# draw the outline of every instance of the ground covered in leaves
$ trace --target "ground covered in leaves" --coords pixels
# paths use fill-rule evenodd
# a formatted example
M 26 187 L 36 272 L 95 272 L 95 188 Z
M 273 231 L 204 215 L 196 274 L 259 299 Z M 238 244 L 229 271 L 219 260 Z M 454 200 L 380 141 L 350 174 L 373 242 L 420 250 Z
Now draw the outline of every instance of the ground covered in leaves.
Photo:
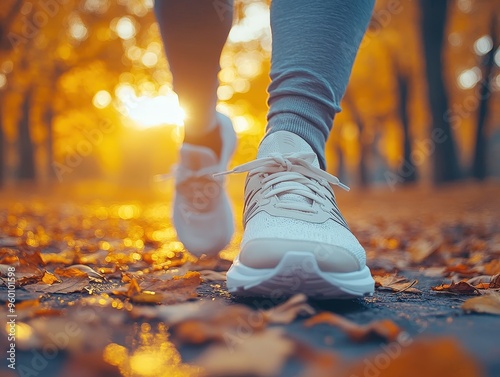
M 148 377 L 205 376 L 296 376 L 300 377 L 345 376 L 410 376 L 443 377 L 500 376 L 500 183 L 482 184 L 465 184 L 437 189 L 407 188 L 339 193 L 339 203 L 354 232 L 365 247 L 377 287 L 373 297 L 356 300 L 313 302 L 302 296 L 236 300 L 225 290 L 225 274 L 241 238 L 241 227 L 220 259 L 193 259 L 175 239 L 175 232 L 169 221 L 170 202 L 168 193 L 162 200 L 121 200 L 72 195 L 63 199 L 56 193 L 42 195 L 6 193 L 0 201 L 0 321 L 1 376 L 97 377 L 102 376 Z M 239 189 L 234 196 L 237 213 L 241 208 Z

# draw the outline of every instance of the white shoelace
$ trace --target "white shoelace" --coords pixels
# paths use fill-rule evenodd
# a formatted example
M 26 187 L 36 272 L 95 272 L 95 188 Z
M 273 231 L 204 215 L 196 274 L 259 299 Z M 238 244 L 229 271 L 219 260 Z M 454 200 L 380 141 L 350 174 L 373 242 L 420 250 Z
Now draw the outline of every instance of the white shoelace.
M 316 157 L 314 153 L 296 152 L 298 153 L 283 154 L 275 153 L 271 154 L 267 157 L 258 159 L 238 166 L 229 171 L 214 174 L 214 177 L 228 174 L 248 172 L 250 175 L 259 174 L 263 176 L 262 183 L 262 190 L 266 191 L 270 190 L 262 197 L 267 198 L 274 196 L 278 197 L 283 194 L 293 194 L 298 195 L 306 199 L 305 201 L 279 201 L 276 206 L 284 209 L 297 210 L 312 213 L 316 211 L 309 203 L 308 199 L 313 202 L 319 203 L 322 207 L 330 199 L 324 194 L 322 186 L 338 186 L 349 192 L 349 187 L 340 182 L 338 178 L 312 165 L 312 163 Z M 294 183 L 289 185 L 281 184 L 286 182 Z M 333 199 L 334 207 L 336 207 Z

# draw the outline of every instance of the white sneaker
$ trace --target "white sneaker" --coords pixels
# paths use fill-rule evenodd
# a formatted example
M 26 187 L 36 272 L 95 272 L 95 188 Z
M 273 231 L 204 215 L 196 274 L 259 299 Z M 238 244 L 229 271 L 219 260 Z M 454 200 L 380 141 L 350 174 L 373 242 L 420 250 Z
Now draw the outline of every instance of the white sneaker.
M 222 143 L 222 148 L 220 160 L 210 148 L 189 144 L 183 144 L 180 150 L 180 162 L 176 168 L 175 179 L 175 194 L 173 208 L 173 220 L 178 239 L 182 242 L 188 251 L 197 256 L 204 254 L 214 256 L 228 244 L 234 232 L 234 226 L 232 209 L 225 188 L 225 182 L 224 177 L 213 177 L 214 173 L 218 173 L 227 169 L 228 163 L 234 151 L 236 143 L 236 135 L 230 120 L 225 116 L 218 114 Z
M 227 286 L 229 291 L 238 295 L 276 297 L 298 293 L 304 293 L 310 297 L 324 299 L 371 295 L 374 290 L 374 281 L 366 264 L 365 251 L 348 227 L 337 206 L 331 184 L 347 188 L 335 177 L 320 169 L 317 157 L 308 143 L 295 134 L 285 131 L 278 131 L 266 137 L 259 147 L 258 159 L 235 168 L 230 172 L 249 172 L 245 188 L 244 231 L 240 253 L 227 273 Z

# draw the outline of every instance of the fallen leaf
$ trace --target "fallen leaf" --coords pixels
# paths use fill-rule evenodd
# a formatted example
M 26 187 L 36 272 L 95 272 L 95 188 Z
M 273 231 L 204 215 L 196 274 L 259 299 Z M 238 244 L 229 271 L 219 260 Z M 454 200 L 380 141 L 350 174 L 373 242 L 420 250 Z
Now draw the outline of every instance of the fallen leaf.
M 69 265 L 75 262 L 75 254 L 74 250 L 63 250 L 58 252 L 50 253 L 43 253 L 42 252 L 41 257 L 43 261 L 46 265 L 50 264 L 54 264 Z
M 307 296 L 303 294 L 297 294 L 288 299 L 287 301 L 279 305 L 267 310 L 262 312 L 267 322 L 274 324 L 288 324 L 292 322 L 300 315 L 311 315 L 315 314 L 315 310 L 307 303 Z
M 133 318 L 137 318 L 156 319 L 160 320 L 166 324 L 172 326 L 187 320 L 200 319 L 213 316 L 213 313 L 226 310 L 226 305 L 219 301 L 197 301 L 195 302 L 191 302 L 169 305 L 165 305 L 153 307 L 149 306 L 134 306 L 130 313 Z
M 412 377 L 442 377 L 446 376 L 459 377 L 480 377 L 484 375 L 476 360 L 461 347 L 457 339 L 449 337 L 412 339 L 409 336 L 403 340 L 392 344 L 391 350 L 380 351 L 369 357 L 364 357 L 357 360 L 340 375 L 345 376 Z
M 28 300 L 16 305 L 16 311 L 17 315 L 16 319 L 19 321 L 24 321 L 30 318 L 36 318 L 44 316 L 46 317 L 51 316 L 60 316 L 64 312 L 60 309 L 51 308 L 47 306 L 42 306 L 39 299 L 34 299 L 32 300 Z
M 99 313 L 103 318 L 96 317 L 98 313 L 93 312 L 89 309 L 82 311 L 78 309 L 73 309 L 65 312 L 63 316 L 55 317 L 51 316 L 47 317 L 35 317 L 28 322 L 31 329 L 29 336 L 23 341 L 18 342 L 19 349 L 27 350 L 36 349 L 42 349 L 48 344 L 52 344 L 59 349 L 71 351 L 77 353 L 83 350 L 102 350 L 110 337 L 111 327 L 104 322 L 107 319 L 102 312 Z
M 474 286 L 479 285 L 477 284 L 487 283 L 489 284 L 492 279 L 492 276 L 486 275 L 481 275 L 479 276 L 478 276 L 468 279 L 467 282 L 468 283 Z
M 480 294 L 477 288 L 470 284 L 466 281 L 460 281 L 456 283 L 447 284 L 443 284 L 439 286 L 432 287 L 430 288 L 434 291 L 449 293 L 469 295 Z
M 204 257 L 206 258 L 201 258 L 194 262 L 188 262 L 183 265 L 189 270 L 192 271 L 210 270 L 220 272 L 227 271 L 230 267 L 233 261 L 231 261 L 217 257 Z
M 259 331 L 265 328 L 267 322 L 264 316 L 261 312 L 254 311 L 248 307 L 243 305 L 232 305 L 228 306 L 220 305 L 213 308 L 212 312 L 203 313 L 203 315 L 181 321 L 173 327 L 176 338 L 185 343 L 192 344 L 201 344 L 210 341 L 217 341 L 226 342 L 234 338 L 240 338 L 242 330 L 247 334 Z
M 19 261 L 20 265 L 29 266 L 29 265 L 38 266 L 44 266 L 45 264 L 43 260 L 39 251 L 31 252 L 31 253 L 23 251 L 21 251 L 19 257 Z
M 185 274 L 181 276 L 174 276 L 173 278 L 166 280 L 156 278 L 148 279 L 147 278 L 139 283 L 141 289 L 155 292 L 160 291 L 164 292 L 165 291 L 178 291 L 186 288 L 190 290 L 199 286 L 202 282 L 201 276 L 199 272 L 190 271 Z
M 23 265 L 16 267 L 16 273 L 15 271 L 16 281 L 16 285 L 22 286 L 28 284 L 34 283 L 40 281 L 44 275 L 44 271 L 36 266 L 32 265 Z
M 45 283 L 46 284 L 51 285 L 54 283 L 59 283 L 62 281 L 59 279 L 53 274 L 47 271 L 44 271 L 44 274 L 42 278 L 41 277 L 41 282 Z
M 162 304 L 165 298 L 163 294 L 148 291 L 144 291 L 137 294 L 135 294 L 130 297 L 130 301 L 135 303 L 150 304 Z
M 430 256 L 437 251 L 442 241 L 434 240 L 419 239 L 414 241 L 408 246 L 408 250 L 410 254 L 412 261 L 417 264 L 422 262 Z
M 102 353 L 98 351 L 93 353 L 87 352 L 78 352 L 78 353 L 69 355 L 69 360 L 66 361 L 59 375 L 60 376 L 83 377 L 122 377 L 118 367 L 110 364 L 103 360 Z
M 139 286 L 139 285 L 136 279 L 134 278 L 132 278 L 129 284 L 128 288 L 126 292 L 126 296 L 128 297 L 132 297 L 133 295 L 140 294 L 142 290 Z
M 395 341 L 402 332 L 399 326 L 392 321 L 387 319 L 374 321 L 364 325 L 360 325 L 349 320 L 339 315 L 329 312 L 322 312 L 305 321 L 305 326 L 310 327 L 319 324 L 327 324 L 337 327 L 346 333 L 350 339 L 357 342 L 364 341 L 375 335 L 389 342 Z
M 375 283 L 375 287 L 376 287 L 382 290 L 389 290 L 396 293 L 401 292 L 417 293 L 421 293 L 421 291 L 413 287 L 418 283 L 418 280 L 409 281 L 404 277 L 399 276 L 392 274 L 387 275 L 379 276 L 373 276 Z
M 446 267 L 446 272 L 454 272 L 464 276 L 471 276 L 477 274 L 478 272 L 477 270 L 467 265 L 462 264 L 458 264 L 458 265 Z
M 32 300 L 27 300 L 21 303 L 18 303 L 16 306 L 16 310 L 21 311 L 25 310 L 28 308 L 38 307 L 40 303 L 40 300 L 38 299 L 30 299 Z
M 446 268 L 447 267 L 430 267 L 423 269 L 423 275 L 429 277 L 444 277 L 447 275 Z
M 500 288 L 500 274 L 498 274 L 492 277 L 490 282 L 489 285 L 490 288 Z
M 330 377 L 339 375 L 337 371 L 342 364 L 342 360 L 339 355 L 329 350 L 319 349 L 314 348 L 313 346 L 307 343 L 296 341 L 296 348 L 294 353 L 294 357 L 299 360 L 305 365 L 303 371 L 300 375 L 300 377 Z
M 32 292 L 55 293 L 61 293 L 63 294 L 77 292 L 81 292 L 90 282 L 87 276 L 79 276 L 75 277 L 70 277 L 65 279 L 60 283 L 56 283 L 49 285 L 42 283 L 38 283 L 24 286 L 24 290 L 25 289 Z
M 489 275 L 493 275 L 500 274 L 500 259 L 496 259 L 498 260 L 494 260 L 488 263 L 483 266 L 484 272 Z
M 138 281 L 135 277 L 131 277 L 128 286 L 113 290 L 112 293 L 116 295 L 124 295 L 129 298 L 134 302 L 138 303 L 159 304 L 157 303 L 168 304 L 173 304 L 183 302 L 198 297 L 197 288 L 201 283 L 201 277 L 199 272 L 189 272 L 182 276 L 175 276 L 171 279 L 167 280 L 157 279 L 159 278 L 145 276 L 143 281 Z
M 284 364 L 295 348 L 292 340 L 284 336 L 284 329 L 280 328 L 274 328 L 259 333 L 255 333 L 251 335 L 234 339 L 234 343 L 230 347 L 226 344 L 221 345 L 217 344 L 211 346 L 194 361 L 195 364 L 200 366 L 204 369 L 203 376 L 223 377 L 226 376 L 247 376 L 266 377 L 279 375 Z
M 469 312 L 484 313 L 500 315 L 500 293 L 494 292 L 490 292 L 492 293 L 485 294 L 479 297 L 470 298 L 463 303 L 461 307 L 464 311 Z
M 61 268 L 57 268 L 55 272 L 57 274 L 60 276 L 72 277 L 73 276 L 79 276 L 83 274 L 90 277 L 102 279 L 105 279 L 103 275 L 100 274 L 88 266 L 79 264 L 75 265 L 72 265 L 68 267 L 63 269 Z

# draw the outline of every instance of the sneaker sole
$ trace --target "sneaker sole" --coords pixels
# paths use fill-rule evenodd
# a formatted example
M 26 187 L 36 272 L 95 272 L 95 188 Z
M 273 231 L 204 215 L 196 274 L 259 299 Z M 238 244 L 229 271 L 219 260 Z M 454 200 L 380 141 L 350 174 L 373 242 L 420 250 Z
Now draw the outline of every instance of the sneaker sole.
M 227 274 L 227 289 L 236 296 L 260 296 L 276 298 L 301 293 L 316 299 L 348 299 L 373 295 L 374 289 L 374 281 L 367 265 L 360 271 L 345 273 L 324 272 L 320 270 L 313 254 L 308 252 L 289 251 L 283 257 L 277 266 L 271 269 L 256 269 L 245 266 L 237 260 L 233 264 Z

